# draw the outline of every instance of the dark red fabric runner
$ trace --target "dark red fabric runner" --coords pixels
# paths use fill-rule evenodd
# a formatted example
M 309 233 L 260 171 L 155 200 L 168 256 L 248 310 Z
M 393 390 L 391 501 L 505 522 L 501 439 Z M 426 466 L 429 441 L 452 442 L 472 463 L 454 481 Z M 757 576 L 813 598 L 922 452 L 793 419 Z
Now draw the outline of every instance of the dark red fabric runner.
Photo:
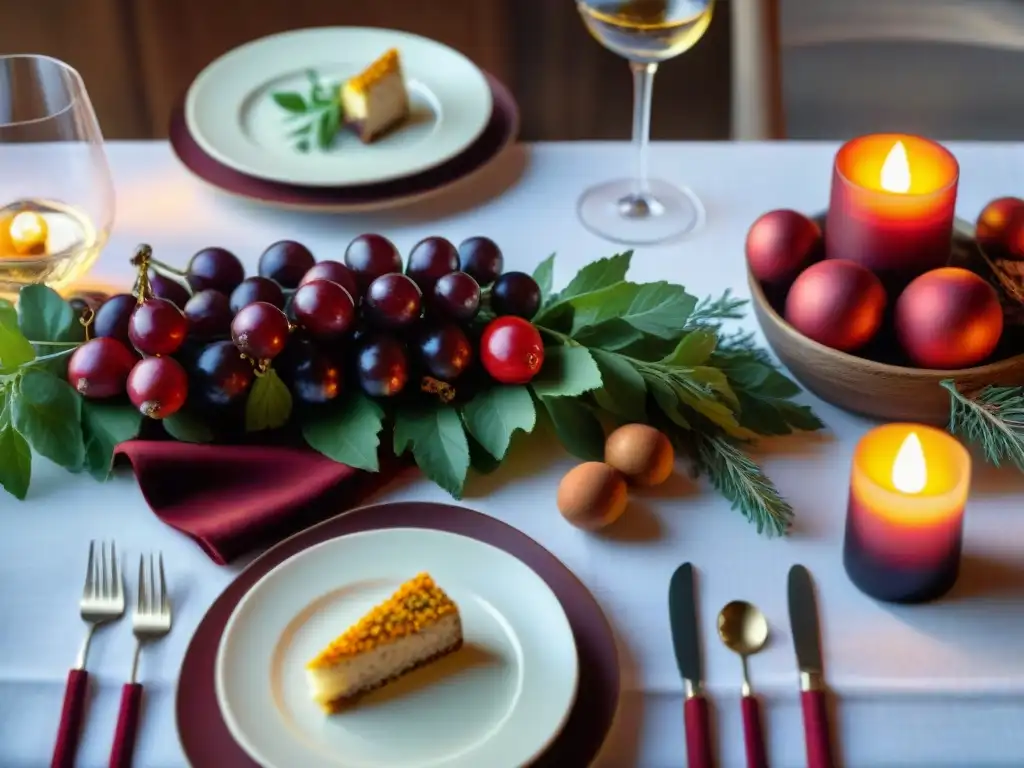
M 225 564 L 245 553 L 274 543 L 305 528 L 358 505 L 408 465 L 391 457 L 382 457 L 380 473 L 370 473 L 342 465 L 306 447 L 271 445 L 202 445 L 163 440 L 133 440 L 120 444 L 115 455 L 129 460 L 147 503 L 162 521 L 192 538 L 217 564 Z

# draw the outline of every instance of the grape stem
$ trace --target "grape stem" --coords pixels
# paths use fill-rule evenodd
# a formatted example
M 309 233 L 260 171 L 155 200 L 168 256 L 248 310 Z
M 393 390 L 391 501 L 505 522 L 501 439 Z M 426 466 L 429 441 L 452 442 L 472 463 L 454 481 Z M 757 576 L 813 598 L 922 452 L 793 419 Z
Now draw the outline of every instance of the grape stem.
M 73 349 L 67 349 L 37 357 L 30 361 L 24 363 L 24 366 L 31 366 L 38 363 L 46 362 L 52 360 L 58 359 L 74 351 Z
M 153 267 L 156 271 L 166 275 L 180 278 L 184 278 L 186 273 L 159 260 L 149 257 L 148 262 L 149 266 Z

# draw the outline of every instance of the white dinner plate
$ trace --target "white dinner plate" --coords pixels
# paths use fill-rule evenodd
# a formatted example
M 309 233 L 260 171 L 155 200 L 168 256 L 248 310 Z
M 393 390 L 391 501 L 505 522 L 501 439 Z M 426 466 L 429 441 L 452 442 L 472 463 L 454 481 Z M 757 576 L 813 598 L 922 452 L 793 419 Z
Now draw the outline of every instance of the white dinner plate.
M 233 50 L 208 65 L 193 82 L 186 96 L 185 115 L 189 132 L 204 151 L 223 164 L 248 175 L 289 184 L 312 186 L 343 186 L 386 181 L 426 170 L 456 156 L 479 136 L 491 116 L 492 96 L 484 75 L 469 59 L 447 46 L 411 33 L 376 28 L 330 27 L 292 31 L 256 40 Z M 340 83 L 362 70 L 391 47 L 399 50 L 413 113 L 407 123 L 367 146 L 344 128 L 327 151 L 312 147 L 307 154 L 297 151 L 290 133 L 300 124 L 273 100 L 273 93 L 292 91 L 308 95 L 307 70 L 315 70 L 325 82 Z
M 236 607 L 223 634 L 216 659 L 216 693 L 226 724 L 238 744 L 260 765 L 269 768 L 511 768 L 533 761 L 560 732 L 575 700 L 579 662 L 570 624 L 557 598 L 541 578 L 518 559 L 490 545 L 452 533 L 424 529 L 398 528 L 351 534 L 325 542 L 293 556 L 263 577 Z M 374 605 L 386 598 L 404 581 L 426 570 L 457 604 L 463 621 L 464 648 L 372 693 L 338 714 L 326 715 L 308 695 L 304 664 Z

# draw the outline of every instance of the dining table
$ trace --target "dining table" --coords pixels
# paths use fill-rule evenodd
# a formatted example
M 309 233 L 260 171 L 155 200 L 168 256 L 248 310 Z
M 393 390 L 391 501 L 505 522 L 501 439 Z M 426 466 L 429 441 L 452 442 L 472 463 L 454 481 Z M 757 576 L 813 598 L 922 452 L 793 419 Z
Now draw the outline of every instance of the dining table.
M 599 768 L 667 768 L 686 765 L 682 683 L 673 652 L 667 597 L 671 574 L 686 560 L 697 568 L 706 683 L 714 725 L 715 749 L 724 768 L 744 765 L 740 662 L 716 635 L 716 615 L 729 600 L 749 600 L 764 612 L 770 625 L 767 647 L 749 660 L 752 686 L 761 697 L 769 762 L 777 768 L 806 766 L 798 674 L 787 611 L 787 572 L 796 562 L 807 566 L 817 586 L 826 681 L 834 696 L 830 719 L 841 764 L 857 768 L 1024 766 L 1024 474 L 1011 467 L 994 468 L 977 455 L 967 509 L 961 578 L 949 596 L 931 604 L 899 607 L 876 602 L 859 592 L 843 571 L 842 548 L 851 458 L 856 442 L 874 424 L 804 393 L 801 397 L 826 423 L 825 431 L 760 441 L 753 453 L 796 512 L 792 531 L 784 538 L 765 537 L 679 459 L 676 473 L 663 487 L 632 493 L 629 510 L 617 524 L 598 534 L 570 526 L 554 502 L 559 479 L 577 462 L 549 438 L 520 436 L 497 473 L 471 478 L 461 504 L 515 526 L 550 550 L 591 590 L 610 622 L 619 646 L 622 686 L 616 719 L 595 766 Z M 147 242 L 161 261 L 181 265 L 201 247 L 222 246 L 238 255 L 252 273 L 265 246 L 281 238 L 304 242 L 319 259 L 340 259 L 350 238 L 365 232 L 385 233 L 404 253 L 424 236 L 441 235 L 453 241 L 484 234 L 502 246 L 507 270 L 529 271 L 554 252 L 556 288 L 586 263 L 627 249 L 588 233 L 576 216 L 577 197 L 594 182 L 631 175 L 634 152 L 627 142 L 532 143 L 513 146 L 484 171 L 444 194 L 398 210 L 332 215 L 276 210 L 229 197 L 191 177 L 165 141 L 110 142 L 105 146 L 116 189 L 116 218 L 111 237 L 85 281 L 91 286 L 128 289 L 133 274 L 129 259 L 136 245 Z M 175 615 L 171 633 L 144 650 L 138 675 L 146 690 L 134 764 L 148 768 L 175 768 L 188 764 L 177 735 L 174 703 L 182 659 L 194 630 L 213 601 L 258 552 L 222 566 L 150 512 L 130 471 L 120 469 L 105 484 L 34 457 L 31 491 L 24 502 L 0 493 L 0 768 L 35 768 L 49 763 L 67 677 L 85 632 L 78 610 L 89 540 L 114 540 L 129 565 L 143 552 L 162 552 Z M 759 214 L 782 207 L 815 214 L 826 207 L 836 142 L 654 142 L 649 165 L 661 179 L 691 187 L 706 207 L 706 220 L 686 239 L 634 249 L 630 280 L 669 280 L 696 294 L 748 296 L 743 238 Z M 134 642 L 128 617 L 96 632 L 89 657 L 92 689 L 77 764 L 89 768 L 108 764 L 123 681 L 129 676 Z M 1024 144 L 950 142 L 961 167 L 957 215 L 971 222 L 988 200 L 1022 192 Z M 420 500 L 453 503 L 446 492 L 412 472 L 376 491 L 372 501 Z M 736 325 L 760 333 L 751 312 Z

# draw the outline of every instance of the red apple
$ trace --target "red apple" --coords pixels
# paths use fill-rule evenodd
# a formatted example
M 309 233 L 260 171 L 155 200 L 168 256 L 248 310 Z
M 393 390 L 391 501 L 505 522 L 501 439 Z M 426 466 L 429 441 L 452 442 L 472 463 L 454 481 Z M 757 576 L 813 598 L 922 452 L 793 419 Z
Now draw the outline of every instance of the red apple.
M 789 290 L 785 307 L 785 319 L 805 336 L 834 349 L 845 351 L 853 351 L 865 345 L 875 336 L 882 324 L 887 298 L 886 293 L 879 278 L 864 266 L 847 260 L 825 260 L 810 266 L 799 275 Z
M 787 285 L 807 266 L 819 256 L 822 237 L 821 229 L 816 222 L 794 210 L 782 209 L 768 212 L 757 219 L 749 230 L 746 239 L 746 255 L 751 273 L 762 283 L 777 285 Z

